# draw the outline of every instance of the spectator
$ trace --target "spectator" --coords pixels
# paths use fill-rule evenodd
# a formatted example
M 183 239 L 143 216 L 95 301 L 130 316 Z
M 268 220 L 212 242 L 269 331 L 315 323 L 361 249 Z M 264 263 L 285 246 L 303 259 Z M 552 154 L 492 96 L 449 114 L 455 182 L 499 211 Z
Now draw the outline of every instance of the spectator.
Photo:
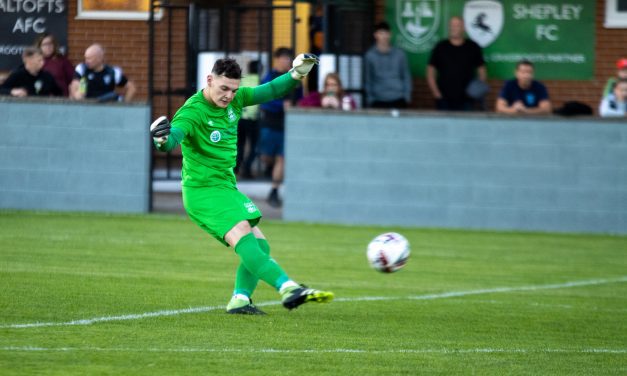
M 619 78 L 614 85 L 613 91 L 602 99 L 599 108 L 599 114 L 603 117 L 623 117 L 627 116 L 627 78 Z
M 16 97 L 62 95 L 62 91 L 57 85 L 51 74 L 43 70 L 44 60 L 42 53 L 37 47 L 28 47 L 23 50 L 22 56 L 23 64 L 10 74 L 0 87 L 0 94 L 15 96 Z
M 527 60 L 522 60 L 517 63 L 515 73 L 515 79 L 506 81 L 496 101 L 496 112 L 507 114 L 551 114 L 552 107 L 546 87 L 541 83 L 533 79 L 534 77 L 534 67 L 533 63 Z
M 426 77 L 429 88 L 436 102 L 436 109 L 441 110 L 472 110 L 475 100 L 467 95 L 467 89 L 470 83 L 476 78 L 485 83 L 487 76 L 485 64 L 481 49 L 477 43 L 464 37 L 464 23 L 462 18 L 456 16 L 451 18 L 449 22 L 449 38 L 439 41 L 433 49 L 427 66 Z
M 340 109 L 348 111 L 356 109 L 356 104 L 353 98 L 344 91 L 339 75 L 335 73 L 329 73 L 325 76 L 323 91 L 321 92 L 315 91 L 304 98 L 298 103 L 302 107 L 318 107 L 334 109 Z
M 71 62 L 61 53 L 58 43 L 53 35 L 45 33 L 40 36 L 36 41 L 36 45 L 42 52 L 44 59 L 44 65 L 43 70 L 49 72 L 54 78 L 57 85 L 62 91 L 64 96 L 68 97 L 69 90 L 69 86 L 73 78 L 74 68 Z
M 295 89 L 298 91 L 293 95 L 289 95 L 283 98 L 278 98 L 260 105 L 260 140 L 259 149 L 266 166 L 273 166 L 271 171 L 272 181 L 272 186 L 267 201 L 272 207 L 280 207 L 282 203 L 279 197 L 278 190 L 282 182 L 284 173 L 284 135 L 285 109 L 291 107 L 291 97 L 298 97 L 296 99 L 302 96 L 302 89 Z M 262 79 L 261 83 L 265 84 L 284 74 L 290 70 L 293 57 L 293 53 L 291 49 L 284 47 L 280 47 L 274 53 L 275 62 L 272 70 Z
M 70 86 L 70 94 L 71 98 L 79 100 L 86 98 L 93 98 L 102 101 L 108 101 L 121 99 L 115 91 L 115 87 L 124 87 L 125 93 L 122 99 L 127 102 L 131 101 L 136 91 L 134 83 L 126 78 L 119 66 L 111 66 L 104 63 L 105 51 L 101 45 L 97 44 L 93 44 L 85 50 L 85 62 L 77 65 L 75 69 L 74 76 Z
M 365 93 L 368 106 L 375 108 L 406 108 L 411 101 L 412 79 L 405 53 L 401 50 L 391 45 L 390 41 L 391 37 L 390 28 L 387 22 L 381 22 L 376 25 L 374 34 L 375 44 L 365 53 Z
M 236 163 L 235 172 L 239 173 L 241 167 L 241 172 L 240 176 L 243 178 L 253 178 L 252 171 L 252 165 L 256 157 L 257 142 L 259 137 L 259 106 L 255 105 L 242 108 L 242 114 L 238 126 L 237 156 Z M 254 87 L 258 86 L 260 81 L 259 72 L 259 67 L 260 63 L 257 59 L 248 63 L 248 74 L 241 78 L 241 87 Z M 248 148 L 245 147 L 248 142 Z
M 627 58 L 620 58 L 616 64 L 617 68 L 617 72 L 616 77 L 609 78 L 604 89 L 603 93 L 603 97 L 605 97 L 613 92 L 614 86 L 619 79 L 623 79 L 627 78 Z

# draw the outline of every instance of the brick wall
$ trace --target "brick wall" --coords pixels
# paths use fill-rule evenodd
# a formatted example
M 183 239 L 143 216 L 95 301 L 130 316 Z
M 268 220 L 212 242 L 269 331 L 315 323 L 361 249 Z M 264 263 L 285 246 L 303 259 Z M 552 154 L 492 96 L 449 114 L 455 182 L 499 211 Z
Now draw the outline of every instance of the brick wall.
M 134 81 L 138 89 L 137 100 L 146 100 L 148 89 L 148 45 L 149 31 L 147 21 L 93 20 L 76 20 L 77 8 L 77 2 L 70 1 L 68 11 L 68 45 L 69 57 L 74 64 L 82 61 L 85 49 L 92 43 L 101 43 L 106 49 L 106 63 L 121 66 L 128 79 Z M 170 63 L 172 77 L 171 88 L 181 88 L 185 86 L 186 72 L 186 9 L 171 9 L 172 23 L 172 59 Z M 167 43 L 168 13 L 164 12 L 162 19 L 155 24 L 155 90 L 165 90 L 167 86 L 166 80 L 167 64 Z M 157 99 L 157 104 L 161 111 L 165 111 L 165 99 Z

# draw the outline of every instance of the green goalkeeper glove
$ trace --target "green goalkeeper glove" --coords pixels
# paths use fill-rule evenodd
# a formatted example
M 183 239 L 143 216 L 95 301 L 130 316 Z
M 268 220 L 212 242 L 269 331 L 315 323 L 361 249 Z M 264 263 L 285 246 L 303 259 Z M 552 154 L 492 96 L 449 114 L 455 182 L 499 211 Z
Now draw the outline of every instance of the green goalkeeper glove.
M 299 80 L 303 78 L 310 72 L 314 65 L 319 64 L 319 59 L 316 55 L 309 53 L 304 54 L 299 54 L 294 60 L 292 64 L 292 68 L 290 71 L 291 75 L 295 80 Z
M 171 126 L 169 121 L 166 116 L 161 116 L 152 123 L 150 127 L 150 133 L 153 138 L 154 142 L 158 144 L 158 145 L 162 145 L 167 142 L 168 136 L 171 131 Z

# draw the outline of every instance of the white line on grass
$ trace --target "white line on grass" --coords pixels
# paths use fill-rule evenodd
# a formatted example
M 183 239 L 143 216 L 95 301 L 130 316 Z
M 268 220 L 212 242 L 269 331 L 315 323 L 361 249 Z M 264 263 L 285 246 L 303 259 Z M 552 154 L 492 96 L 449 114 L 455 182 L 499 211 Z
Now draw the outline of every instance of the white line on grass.
M 430 300 L 493 293 L 502 293 L 522 291 L 531 291 L 567 288 L 625 282 L 627 282 L 627 276 L 610 279 L 599 279 L 567 282 L 558 284 L 536 285 L 513 287 L 503 287 L 463 291 L 456 291 L 425 295 L 397 297 L 364 297 L 342 298 L 334 299 L 337 302 L 379 301 L 402 300 Z M 172 310 L 166 310 L 136 314 L 132 314 L 113 316 L 107 316 L 63 322 L 37 322 L 33 323 L 0 325 L 0 329 L 14 329 L 44 327 L 63 326 L 89 325 L 102 322 L 136 320 L 166 316 L 173 316 L 192 313 L 200 313 L 225 309 L 224 305 L 219 306 L 193 307 L 184 309 Z M 258 306 L 264 306 L 279 305 L 280 301 L 269 301 L 256 304 Z
M 0 347 L 0 351 L 14 352 L 134 352 L 175 353 L 289 353 L 317 353 L 322 354 L 326 353 L 385 354 L 463 354 L 524 353 L 554 353 L 577 354 L 623 354 L 627 353 L 627 349 L 588 348 L 578 349 L 525 349 L 515 348 L 511 349 L 497 348 L 446 349 L 448 348 L 434 349 L 416 349 L 378 350 L 356 349 L 345 349 L 341 348 L 333 349 L 282 349 L 266 348 L 259 349 L 209 348 L 148 348 L 144 349 L 132 348 L 111 348 L 89 347 L 60 347 L 54 348 L 46 347 L 24 346 L 9 346 L 5 347 Z

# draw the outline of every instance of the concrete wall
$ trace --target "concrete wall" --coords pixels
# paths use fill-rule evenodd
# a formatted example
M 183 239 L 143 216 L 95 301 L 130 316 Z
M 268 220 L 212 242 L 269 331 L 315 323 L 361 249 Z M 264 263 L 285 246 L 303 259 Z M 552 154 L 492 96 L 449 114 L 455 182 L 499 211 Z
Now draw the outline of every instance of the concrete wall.
M 18 100 L 0 96 L 0 208 L 48 210 L 126 212 L 147 212 L 149 208 L 150 144 L 148 131 L 149 119 L 149 109 L 148 105 L 98 104 L 79 103 L 60 100 Z
M 627 233 L 627 124 L 623 121 L 608 121 L 594 118 L 573 120 L 557 118 L 517 119 L 490 115 L 455 115 L 404 113 L 398 118 L 388 113 L 374 111 L 350 114 L 295 110 L 287 116 L 286 189 L 284 205 L 284 220 L 356 224 L 393 225 L 464 228 Z

